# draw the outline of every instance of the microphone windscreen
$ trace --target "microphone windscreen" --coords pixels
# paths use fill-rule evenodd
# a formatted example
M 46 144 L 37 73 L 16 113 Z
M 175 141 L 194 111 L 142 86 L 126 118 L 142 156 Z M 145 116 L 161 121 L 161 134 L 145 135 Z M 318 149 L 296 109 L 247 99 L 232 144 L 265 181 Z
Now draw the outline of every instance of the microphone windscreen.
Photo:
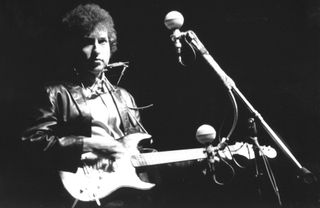
M 197 141 L 201 143 L 202 144 L 207 144 L 213 142 L 216 137 L 216 133 L 215 129 L 211 126 L 207 124 L 203 124 L 197 129 L 196 133 L 196 137 Z
M 176 11 L 171 11 L 165 16 L 164 23 L 166 27 L 170 30 L 179 29 L 181 28 L 184 22 L 184 18 L 182 14 L 180 12 Z

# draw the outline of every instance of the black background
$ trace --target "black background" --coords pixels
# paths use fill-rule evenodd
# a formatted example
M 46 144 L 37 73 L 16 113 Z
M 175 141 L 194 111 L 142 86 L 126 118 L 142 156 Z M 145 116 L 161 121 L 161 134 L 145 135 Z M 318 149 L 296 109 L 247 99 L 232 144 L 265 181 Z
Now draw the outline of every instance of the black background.
M 225 72 L 234 80 L 241 91 L 272 128 L 281 136 L 299 162 L 318 176 L 320 172 L 318 144 L 319 136 L 318 128 L 320 120 L 319 52 L 320 2 L 316 0 L 303 1 L 293 0 L 270 0 L 184 1 L 180 0 L 164 1 L 157 0 L 129 1 L 106 1 L 95 1 L 109 11 L 114 19 L 118 33 L 119 49 L 112 61 L 130 61 L 130 66 L 120 84 L 134 95 L 138 105 L 155 104 L 152 108 L 142 111 L 143 123 L 154 139 L 154 146 L 159 150 L 179 149 L 200 147 L 195 138 L 195 132 L 201 124 L 207 123 L 215 127 L 221 136 L 227 136 L 233 116 L 233 109 L 225 88 L 213 70 L 205 62 L 199 53 L 194 61 L 190 48 L 184 44 L 186 68 L 177 63 L 174 49 L 169 37 L 170 33 L 163 24 L 164 17 L 169 11 L 178 10 L 184 15 L 185 22 L 181 30 L 193 30 Z M 23 127 L 26 110 L 37 101 L 32 99 L 34 89 L 43 83 L 54 78 L 59 66 L 57 58 L 61 52 L 59 30 L 60 17 L 67 11 L 83 1 L 50 1 L 32 0 L 28 1 L 2 0 L 0 4 L 0 34 L 1 40 L 0 71 L 1 139 L 0 198 L 6 206 L 17 205 L 12 201 L 24 201 L 47 186 L 37 180 L 24 153 L 19 136 Z M 185 197 L 194 198 L 194 203 L 214 203 L 216 194 L 227 197 L 241 196 L 250 202 L 250 187 L 255 195 L 251 182 L 253 176 L 252 172 L 241 170 L 234 183 L 228 186 L 218 188 L 212 181 L 201 178 L 200 169 L 196 167 L 169 172 L 170 184 L 163 189 L 182 193 L 176 197 L 176 201 L 188 201 Z M 297 177 L 299 168 L 279 150 L 277 145 L 259 125 L 259 140 L 264 145 L 269 145 L 277 150 L 279 156 L 271 162 L 284 203 L 287 207 L 318 207 L 320 198 L 318 184 L 304 185 Z M 237 127 L 231 138 L 231 143 L 238 141 L 248 142 L 246 121 L 251 116 L 237 97 L 239 108 L 239 119 Z M 266 191 L 271 203 L 277 204 L 272 189 Z M 267 182 L 264 187 L 270 186 Z

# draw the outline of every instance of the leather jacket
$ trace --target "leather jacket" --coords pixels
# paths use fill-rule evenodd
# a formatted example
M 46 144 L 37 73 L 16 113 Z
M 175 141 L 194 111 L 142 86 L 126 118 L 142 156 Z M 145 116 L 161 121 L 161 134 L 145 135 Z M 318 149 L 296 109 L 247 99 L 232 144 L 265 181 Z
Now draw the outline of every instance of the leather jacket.
M 84 95 L 84 89 L 78 85 L 68 84 L 64 83 L 45 87 L 44 94 L 40 96 L 41 98 L 30 119 L 27 127 L 22 136 L 22 140 L 31 146 L 33 150 L 41 153 L 46 159 L 50 160 L 50 165 L 57 169 L 75 172 L 81 163 L 81 156 L 83 149 L 82 136 L 91 137 L 91 125 L 92 119 L 89 108 L 86 103 L 86 98 Z M 117 87 L 114 94 L 121 98 L 119 102 L 124 102 L 127 107 L 126 117 L 126 121 L 127 130 L 123 130 L 125 135 L 134 131 L 141 131 L 139 126 L 140 122 L 140 117 L 134 101 L 132 97 L 126 90 Z M 130 111 L 130 117 L 129 115 L 128 111 Z

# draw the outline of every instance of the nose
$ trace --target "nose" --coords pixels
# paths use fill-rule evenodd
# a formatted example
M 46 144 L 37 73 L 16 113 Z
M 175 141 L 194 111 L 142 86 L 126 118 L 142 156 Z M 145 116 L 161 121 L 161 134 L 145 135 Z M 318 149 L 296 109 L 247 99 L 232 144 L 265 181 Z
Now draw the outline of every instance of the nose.
M 95 54 L 99 54 L 100 50 L 100 45 L 97 39 L 94 41 L 93 53 L 94 51 Z

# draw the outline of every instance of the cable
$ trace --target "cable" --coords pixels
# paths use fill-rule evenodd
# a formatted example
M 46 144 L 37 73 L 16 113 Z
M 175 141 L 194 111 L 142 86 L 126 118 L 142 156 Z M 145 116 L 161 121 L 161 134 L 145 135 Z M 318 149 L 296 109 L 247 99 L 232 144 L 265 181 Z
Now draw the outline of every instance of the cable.
M 229 97 L 233 106 L 234 117 L 233 121 L 232 126 L 227 136 L 227 139 L 228 141 L 234 131 L 237 124 L 238 118 L 238 108 L 236 100 L 232 91 L 231 90 L 230 88 L 228 91 L 228 93 Z
M 282 203 L 279 190 L 277 184 L 272 170 L 269 162 L 266 156 L 262 153 L 262 156 L 265 167 L 267 171 L 268 177 L 270 181 L 276 195 L 278 200 L 279 205 L 282 206 Z M 259 150 L 260 151 L 262 152 L 263 151 Z

